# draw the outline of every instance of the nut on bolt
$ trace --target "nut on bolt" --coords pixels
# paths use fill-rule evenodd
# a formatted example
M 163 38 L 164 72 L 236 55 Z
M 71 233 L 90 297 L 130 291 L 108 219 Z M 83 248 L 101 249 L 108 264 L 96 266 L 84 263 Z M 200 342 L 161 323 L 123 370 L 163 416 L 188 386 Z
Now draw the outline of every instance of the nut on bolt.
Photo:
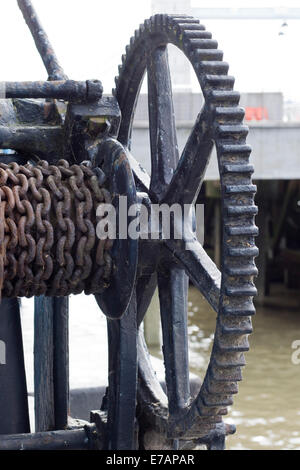
M 87 101 L 90 102 L 94 102 L 100 100 L 102 96 L 103 92 L 103 88 L 102 84 L 100 80 L 95 79 L 93 80 L 88 80 L 86 81 L 87 93 Z

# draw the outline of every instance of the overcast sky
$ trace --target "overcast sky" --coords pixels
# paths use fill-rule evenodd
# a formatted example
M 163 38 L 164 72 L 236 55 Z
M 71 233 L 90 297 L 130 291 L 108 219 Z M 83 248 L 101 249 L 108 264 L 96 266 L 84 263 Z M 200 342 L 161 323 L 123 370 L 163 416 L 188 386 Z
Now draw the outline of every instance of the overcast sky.
M 151 14 L 151 0 L 34 0 L 33 2 L 54 47 L 60 61 L 69 77 L 75 79 L 100 78 L 104 85 L 105 92 L 110 93 L 121 55 L 132 34 L 139 24 Z M 288 21 L 288 27 L 281 28 L 283 20 L 256 21 L 250 20 L 208 20 L 202 21 L 219 42 L 219 46 L 224 52 L 224 59 L 230 63 L 230 73 L 236 77 L 236 89 L 243 92 L 250 91 L 284 91 L 285 98 L 300 101 L 299 82 L 299 64 L 300 20 Z M 1 28 L 1 80 L 37 80 L 46 78 L 45 71 L 33 44 L 15 0 L 0 0 Z M 300 1 L 253 0 L 249 1 L 219 0 L 192 0 L 192 6 L 214 7 L 221 6 L 262 6 L 277 7 L 282 6 L 300 7 Z M 279 31 L 284 31 L 284 35 L 279 35 Z M 198 87 L 194 84 L 195 92 Z

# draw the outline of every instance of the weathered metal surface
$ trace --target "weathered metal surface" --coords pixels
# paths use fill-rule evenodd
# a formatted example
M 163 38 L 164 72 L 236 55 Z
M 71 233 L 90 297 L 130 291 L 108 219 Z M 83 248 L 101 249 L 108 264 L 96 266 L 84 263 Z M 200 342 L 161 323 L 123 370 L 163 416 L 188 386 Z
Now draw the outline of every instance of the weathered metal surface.
M 35 297 L 34 336 L 34 372 L 35 406 L 35 428 L 36 432 L 63 429 L 67 428 L 69 411 L 69 381 L 68 358 L 68 297 L 52 297 L 49 299 L 43 296 Z
M 95 161 L 97 157 L 99 145 L 103 139 L 111 137 L 116 138 L 118 133 L 121 118 L 120 111 L 117 101 L 114 97 L 104 97 L 99 101 L 87 104 L 79 104 L 69 103 L 64 124 L 64 136 L 65 138 L 63 151 L 66 158 L 71 161 L 75 160 L 78 163 L 84 160 L 90 159 Z
M 0 441 L 0 450 L 90 450 L 94 448 L 92 435 L 96 429 L 96 425 L 88 425 L 83 428 L 68 430 L 63 430 L 48 432 L 37 432 L 32 434 L 2 435 Z
M 127 310 L 121 320 L 108 320 L 109 363 L 109 385 L 107 397 L 108 403 L 107 407 L 108 411 L 106 446 L 110 450 L 134 450 L 136 447 L 135 434 L 137 379 L 137 337 L 136 314 L 136 298 L 134 292 Z
M 69 394 L 69 297 L 55 297 L 51 299 L 53 306 L 53 342 L 54 346 L 53 363 L 54 399 L 55 407 L 55 429 L 65 429 L 67 426 L 70 409 L 69 402 L 70 401 Z M 36 312 L 37 316 L 41 312 Z
M 152 167 L 150 181 L 131 155 L 137 188 L 147 193 L 151 202 L 178 203 L 192 203 L 197 197 L 203 181 L 214 143 L 217 150 L 222 190 L 222 223 L 223 227 L 222 272 L 218 270 L 195 238 L 187 251 L 187 238 L 182 241 L 166 240 L 160 249 L 152 250 L 151 245 L 154 241 L 143 242 L 137 281 L 139 287 L 139 274 L 144 281 L 146 276 L 158 270 L 158 276 L 175 261 L 182 267 L 218 313 L 218 318 L 214 346 L 208 371 L 198 396 L 178 412 L 173 398 L 168 403 L 169 417 L 164 416 L 165 403 L 146 358 L 145 347 L 139 342 L 139 355 L 140 371 L 139 394 L 141 406 L 148 418 L 152 428 L 173 438 L 192 438 L 200 437 L 213 429 L 226 410 L 226 406 L 232 403 L 231 395 L 237 392 L 236 382 L 241 379 L 240 368 L 244 363 L 243 352 L 248 349 L 247 335 L 252 331 L 250 317 L 254 312 L 252 298 L 256 291 L 252 281 L 257 272 L 253 260 L 258 253 L 253 241 L 258 229 L 254 226 L 255 207 L 253 201 L 255 187 L 251 183 L 252 166 L 247 163 L 251 149 L 245 143 L 247 128 L 241 124 L 245 113 L 238 106 L 239 94 L 233 90 L 234 77 L 227 76 L 228 65 L 222 61 L 222 52 L 217 49 L 217 44 L 199 21 L 183 15 L 156 15 L 142 25 L 126 50 L 115 91 L 123 117 L 118 138 L 124 146 L 130 148 L 133 117 L 141 82 L 147 68 L 149 85 L 148 90 Z M 205 104 L 188 139 L 174 174 L 169 176 L 165 170 L 172 167 L 171 155 L 176 148 L 174 117 L 172 107 L 169 102 L 172 98 L 168 85 L 168 69 L 165 64 L 164 47 L 169 42 L 174 44 L 185 53 L 193 66 L 204 96 Z M 168 357 L 166 374 L 169 398 L 179 389 L 176 380 L 184 380 L 184 373 L 177 375 L 177 363 L 170 360 L 180 342 L 170 341 L 170 330 L 175 334 L 174 326 L 165 332 L 164 347 L 165 357 Z M 153 291 L 153 286 L 138 296 L 144 315 Z M 165 290 L 161 297 L 161 311 L 168 315 L 173 311 L 176 318 L 176 305 L 171 303 L 168 309 L 164 308 L 168 296 Z M 146 250 L 156 254 L 156 263 L 147 259 Z M 169 281 L 170 299 L 174 299 L 174 282 Z M 167 122 L 170 131 L 166 136 L 164 129 Z M 152 394 L 156 388 L 156 399 Z M 181 318 L 186 317 L 186 311 Z
M 0 371 L 0 434 L 24 433 L 30 432 L 26 382 L 24 360 L 19 304 L 18 299 L 2 299 L 0 307 L 0 338 L 5 347 L 4 354 L 1 358 Z
M 45 98 L 59 99 L 67 101 L 75 101 L 92 102 L 97 101 L 102 98 L 103 88 L 100 80 L 75 81 L 73 80 L 57 80 L 55 81 L 19 82 L 0 82 L 0 89 L 2 93 L 2 98 Z
M 21 153 L 22 154 L 31 154 L 39 158 L 49 157 L 50 162 L 57 161 L 57 155 L 61 154 L 63 145 L 63 132 L 61 126 L 41 126 L 37 125 L 33 126 L 28 126 L 17 125 L 9 127 L 0 126 L 0 148 L 5 149 L 11 149 Z
M 46 431 L 66 426 L 68 418 L 68 308 L 66 299 L 56 297 L 79 292 L 96 293 L 96 300 L 108 318 L 109 360 L 109 388 L 100 413 L 96 417 L 97 448 L 128 449 L 146 446 L 146 437 L 157 433 L 172 449 L 177 449 L 182 441 L 203 442 L 210 448 L 224 448 L 226 435 L 235 430 L 223 424 L 222 419 L 236 392 L 248 344 L 247 337 L 251 330 L 251 316 L 254 312 L 252 298 L 257 293 L 252 280 L 257 272 L 254 262 L 257 251 L 254 241 L 257 231 L 253 221 L 257 210 L 253 200 L 256 189 L 251 180 L 253 168 L 248 161 L 251 149 L 246 145 L 247 127 L 242 124 L 244 113 L 239 106 L 239 94 L 233 90 L 234 78 L 227 75 L 229 65 L 222 61 L 223 54 L 199 20 L 183 15 L 155 15 L 142 25 L 126 50 L 113 98 L 103 98 L 100 82 L 87 82 L 86 86 L 78 82 L 6 84 L 7 97 L 62 98 L 69 102 L 60 107 L 53 102 L 46 123 L 38 111 L 48 107 L 41 100 L 35 109 L 30 101 L 21 104 L 23 119 L 17 121 L 11 101 L 5 108 L 6 118 L 1 120 L 0 147 L 16 150 L 24 157 L 37 159 L 38 147 L 44 147 L 45 160 L 34 165 L 0 164 L 1 217 L 0 234 L 2 282 L 4 296 L 43 294 L 52 296 L 36 300 L 35 352 L 37 429 Z M 138 241 L 122 234 L 114 243 L 110 240 L 95 241 L 96 205 L 110 201 L 117 208 L 122 195 L 127 197 L 125 211 L 135 202 L 150 207 L 151 203 L 178 204 L 181 208 L 197 200 L 214 145 L 217 151 L 221 187 L 223 243 L 220 272 L 195 237 L 192 211 L 184 221 L 186 230 L 181 241 L 174 238 L 175 228 L 183 223 L 182 217 L 173 216 L 170 239 L 165 239 L 163 227 L 159 225 L 158 236 Z M 198 394 L 192 398 L 189 385 L 187 321 L 187 281 L 189 277 L 218 314 L 214 344 L 207 372 Z M 167 43 L 175 44 L 189 59 L 196 73 L 205 102 L 179 159 L 167 50 Z M 142 331 L 142 322 L 157 284 L 159 291 L 163 333 L 167 396 L 163 391 L 151 366 Z M 147 69 L 152 172 L 150 178 L 130 153 L 133 117 L 142 80 Z M 28 0 L 18 1 L 52 80 L 67 80 Z M 43 449 L 45 433 L 24 441 L 29 444 L 35 440 Z M 48 442 L 61 448 L 60 433 Z M 67 161 L 55 158 L 55 144 Z M 57 137 L 50 152 L 46 152 L 47 142 L 53 142 L 53 132 Z M 73 434 L 79 446 L 85 431 Z M 120 220 L 115 231 L 120 235 L 125 228 Z M 12 134 L 6 129 L 12 125 L 16 127 Z M 84 445 L 93 439 L 89 433 Z M 87 103 L 88 93 L 94 102 Z
M 106 175 L 109 182 L 109 191 L 113 196 L 112 203 L 116 210 L 117 217 L 116 222 L 116 232 L 117 236 L 111 248 L 112 271 L 107 289 L 100 295 L 95 295 L 96 300 L 106 316 L 112 319 L 117 319 L 121 318 L 128 306 L 134 290 L 138 260 L 138 241 L 127 236 L 127 224 L 124 228 L 124 219 L 120 219 L 119 206 L 120 197 L 126 197 L 124 209 L 127 214 L 128 209 L 137 202 L 134 180 L 125 149 L 118 142 L 110 138 L 104 140 L 99 146 L 97 155 L 95 157 L 94 162 L 95 166 L 101 165 Z M 128 216 L 128 225 L 133 218 Z M 123 235 L 126 230 L 125 236 Z

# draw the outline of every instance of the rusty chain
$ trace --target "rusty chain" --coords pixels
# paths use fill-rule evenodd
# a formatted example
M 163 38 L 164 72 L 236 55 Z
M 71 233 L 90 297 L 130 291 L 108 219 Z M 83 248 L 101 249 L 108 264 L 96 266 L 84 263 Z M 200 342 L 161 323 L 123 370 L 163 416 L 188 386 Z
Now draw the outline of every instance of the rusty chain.
M 96 226 L 98 219 L 96 211 L 99 204 L 112 202 L 110 194 L 103 184 L 103 173 L 99 178 L 99 169 L 92 169 L 88 164 L 74 165 L 70 166 L 66 160 L 60 160 L 55 166 L 41 160 L 36 166 L 29 163 L 23 166 L 16 163 L 0 164 L 0 289 L 4 297 L 31 296 L 35 295 L 62 296 L 84 292 L 88 294 L 101 292 L 108 286 L 112 267 L 110 252 L 113 240 L 99 240 L 96 235 Z

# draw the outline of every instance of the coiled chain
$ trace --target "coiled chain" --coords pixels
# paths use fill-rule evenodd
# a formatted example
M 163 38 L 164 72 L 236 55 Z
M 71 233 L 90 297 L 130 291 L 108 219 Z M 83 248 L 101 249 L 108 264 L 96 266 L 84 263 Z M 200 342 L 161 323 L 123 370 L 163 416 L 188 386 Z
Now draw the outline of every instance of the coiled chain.
M 84 291 L 88 294 L 102 292 L 108 285 L 113 262 L 109 253 L 113 240 L 99 240 L 96 235 L 96 225 L 98 220 L 96 213 L 99 204 L 111 202 L 110 193 L 105 188 L 99 175 L 99 169 L 93 169 L 83 164 L 70 166 L 66 160 L 60 160 L 57 165 L 50 165 L 45 161 L 40 161 L 37 165 L 27 164 L 23 166 L 16 163 L 0 164 L 0 287 L 4 297 L 31 296 L 36 295 L 63 296 Z

